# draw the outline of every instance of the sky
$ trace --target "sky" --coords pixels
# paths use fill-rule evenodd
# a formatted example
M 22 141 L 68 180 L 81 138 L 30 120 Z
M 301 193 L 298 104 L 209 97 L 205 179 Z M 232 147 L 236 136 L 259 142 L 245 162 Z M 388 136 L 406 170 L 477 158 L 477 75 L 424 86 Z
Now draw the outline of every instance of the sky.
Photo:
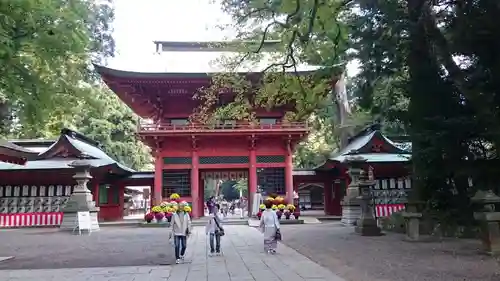
M 229 29 L 221 30 L 216 25 L 230 23 L 231 19 L 221 11 L 217 4 L 210 4 L 211 0 L 144 0 L 140 1 L 122 0 L 114 0 L 115 9 L 114 36 L 116 43 L 116 56 L 108 62 L 108 67 L 123 70 L 149 72 L 209 72 L 213 67 L 209 63 L 221 53 L 191 53 L 171 52 L 160 55 L 156 53 L 153 41 L 214 41 L 234 38 L 234 31 Z M 347 67 L 348 75 L 353 75 L 358 71 L 355 63 L 349 63 Z

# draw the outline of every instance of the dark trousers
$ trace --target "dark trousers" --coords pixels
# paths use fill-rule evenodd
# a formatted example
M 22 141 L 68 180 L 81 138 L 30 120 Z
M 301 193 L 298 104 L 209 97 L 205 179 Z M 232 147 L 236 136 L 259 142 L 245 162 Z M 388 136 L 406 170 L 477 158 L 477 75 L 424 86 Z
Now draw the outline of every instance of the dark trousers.
M 175 259 L 180 259 L 181 256 L 184 256 L 186 249 L 187 240 L 186 236 L 176 235 L 177 236 L 174 236 Z
M 215 233 L 210 233 L 209 241 L 210 247 L 210 252 L 212 253 L 216 252 L 219 253 L 220 253 L 220 239 L 221 239 L 220 235 L 216 235 Z M 215 247 L 214 246 L 214 241 L 215 243 Z M 214 252 L 214 247 L 215 249 L 215 251 Z

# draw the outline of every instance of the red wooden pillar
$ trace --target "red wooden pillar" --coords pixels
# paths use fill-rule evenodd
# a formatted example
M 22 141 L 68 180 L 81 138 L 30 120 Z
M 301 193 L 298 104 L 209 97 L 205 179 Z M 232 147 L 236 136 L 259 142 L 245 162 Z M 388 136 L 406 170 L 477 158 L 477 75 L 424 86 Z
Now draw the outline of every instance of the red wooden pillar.
M 256 157 L 256 153 L 254 148 L 252 147 L 250 150 L 249 163 L 248 188 L 248 216 L 252 216 L 252 212 L 254 196 L 256 194 L 257 190 L 257 178 Z
M 197 149 L 193 149 L 192 153 L 192 157 L 191 180 L 191 194 L 192 200 L 191 204 L 192 208 L 192 213 L 194 218 L 199 218 L 202 214 L 200 210 L 200 204 L 199 199 L 200 201 L 199 193 L 200 195 L 199 186 L 199 176 L 198 161 L 199 163 L 198 154 L 196 150 Z
M 324 182 L 324 201 L 325 199 L 324 206 L 324 211 L 326 215 L 335 215 L 334 213 L 335 205 L 334 207 L 335 196 L 335 192 L 333 187 L 334 183 L 330 178 L 326 178 Z
M 200 176 L 198 180 L 199 184 L 199 202 L 198 206 L 199 206 L 200 217 L 205 215 L 204 210 L 205 205 L 204 198 L 204 190 L 205 188 L 204 181 Z
M 286 199 L 288 203 L 292 203 L 293 201 L 293 169 L 292 154 L 290 150 L 289 150 L 285 157 L 285 179 L 286 195 Z
M 125 196 L 125 184 L 121 183 L 120 182 L 118 186 L 119 198 L 119 202 L 120 213 L 121 215 L 119 219 L 123 219 L 125 210 L 125 204 L 124 206 Z
M 154 183 L 154 187 L 152 190 L 151 199 L 152 197 L 152 202 L 151 207 L 158 205 L 162 202 L 162 179 L 163 165 L 163 161 L 162 157 L 158 154 L 155 159 L 155 172 Z

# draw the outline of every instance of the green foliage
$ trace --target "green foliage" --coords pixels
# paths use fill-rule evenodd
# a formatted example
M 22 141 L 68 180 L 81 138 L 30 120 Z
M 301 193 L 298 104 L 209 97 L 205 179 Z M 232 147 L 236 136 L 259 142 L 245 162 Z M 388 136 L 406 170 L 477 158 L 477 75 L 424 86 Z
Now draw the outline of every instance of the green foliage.
M 264 108 L 268 110 L 275 107 L 286 107 L 285 121 L 309 121 L 314 128 L 308 142 L 301 143 L 295 155 L 295 163 L 302 167 L 310 167 L 321 163 L 337 144 L 332 121 L 334 112 L 332 102 L 336 99 L 331 93 L 333 79 L 341 74 L 344 51 L 347 47 L 348 29 L 339 19 L 346 4 L 339 0 L 320 1 L 308 0 L 274 1 L 270 2 L 261 0 L 242 1 L 222 0 L 222 9 L 233 18 L 234 22 L 230 27 L 237 30 L 237 42 L 241 42 L 234 48 L 240 53 L 234 57 L 222 59 L 218 62 L 227 69 L 229 73 L 215 76 L 213 86 L 202 90 L 198 98 L 203 101 L 193 116 L 195 120 L 208 123 L 223 119 L 233 119 L 255 121 L 255 108 Z M 242 77 L 234 74 L 249 65 L 254 69 L 265 60 L 269 60 L 268 64 L 260 68 L 261 74 L 257 77 Z M 316 74 L 307 76 L 297 76 L 297 72 L 304 63 L 320 66 Z M 229 89 L 236 94 L 234 100 L 219 102 L 220 89 Z
M 36 130 L 32 128 L 44 123 L 56 107 L 63 114 L 70 114 L 68 104 L 76 104 L 79 100 L 87 98 L 89 94 L 88 87 L 84 87 L 83 83 L 88 80 L 90 72 L 88 67 L 91 52 L 95 51 L 94 55 L 108 54 L 113 51 L 113 42 L 99 43 L 104 39 L 109 39 L 110 30 L 107 23 L 112 17 L 108 3 L 102 1 L 97 4 L 93 1 L 21 0 L 4 2 L 0 6 L 0 90 L 0 102 L 15 108 L 12 112 L 23 126 L 27 126 L 26 131 L 32 136 L 37 136 Z M 98 42 L 93 38 L 99 38 Z
M 359 11 L 351 13 L 347 16 L 347 21 L 351 26 L 352 33 L 350 43 L 351 51 L 349 57 L 360 62 L 360 72 L 352 81 L 351 95 L 357 97 L 360 106 L 364 109 L 369 110 L 374 117 L 384 122 L 405 122 L 409 102 L 408 83 L 409 79 L 408 68 L 406 63 L 408 51 L 408 16 L 405 11 L 406 1 L 394 0 L 372 2 L 359 1 Z
M 240 191 L 243 196 L 247 196 L 248 192 L 248 179 L 239 179 L 233 186 L 233 188 L 237 190 L 239 193 Z
M 197 108 L 192 116 L 194 120 L 204 123 L 210 123 L 218 120 L 227 119 L 255 121 L 255 110 L 264 108 L 268 111 L 277 107 L 289 107 L 290 109 L 285 116 L 288 121 L 300 121 L 305 120 L 315 111 L 319 104 L 324 102 L 329 92 L 329 87 L 328 82 L 322 79 L 315 79 L 311 77 L 297 76 L 284 73 L 265 73 L 258 83 L 256 83 L 238 74 L 228 73 L 214 75 L 212 85 L 201 89 L 194 98 L 201 100 L 201 105 Z M 227 98 L 227 103 L 222 99 Z M 221 106 L 220 99 L 224 104 Z
M 138 117 L 109 90 L 102 88 L 95 88 L 95 97 L 98 103 L 93 106 L 87 104 L 83 104 L 80 109 L 81 115 L 76 116 L 73 126 L 82 133 L 92 139 L 99 142 L 107 153 L 117 161 L 135 170 L 152 169 L 151 165 L 152 161 L 150 150 L 136 136 L 138 121 Z
M 56 138 L 63 127 L 70 127 L 102 143 L 107 153 L 123 164 L 135 169 L 144 169 L 151 161 L 148 150 L 135 136 L 137 120 L 134 114 L 111 93 L 96 82 L 98 78 L 90 67 L 91 60 L 101 62 L 114 53 L 114 43 L 110 24 L 114 17 L 111 1 L 20 0 L 16 1 L 3 1 L 0 6 L 0 136 L 7 138 Z
M 237 22 L 241 39 L 283 39 L 275 48 L 281 59 L 269 68 L 281 70 L 292 68 L 298 62 L 311 62 L 328 68 L 353 57 L 361 62 L 361 73 L 353 80 L 350 95 L 359 105 L 351 118 L 360 123 L 375 119 L 385 124 L 387 129 L 394 133 L 408 132 L 413 144 L 413 175 L 418 196 L 429 203 L 426 208 L 439 213 L 439 219 L 450 225 L 470 225 L 472 218 L 469 197 L 479 188 L 498 188 L 498 180 L 493 171 L 497 170 L 500 141 L 500 84 L 496 78 L 500 75 L 500 60 L 497 52 L 500 45 L 500 27 L 496 18 L 500 10 L 496 2 L 486 0 L 448 1 L 393 0 L 381 1 L 316 1 L 312 0 L 276 1 L 223 1 L 223 7 Z M 328 143 L 323 140 L 311 140 L 299 147 L 300 155 L 296 157 L 302 165 L 310 165 L 316 161 L 310 152 L 323 150 L 321 143 Z M 330 126 L 316 113 L 325 100 L 312 101 L 317 108 L 308 116 L 320 125 L 319 136 Z M 249 54 L 260 53 L 261 49 L 248 48 Z M 338 124 L 332 123 L 335 135 Z M 474 186 L 469 185 L 469 179 L 473 180 Z M 485 169 L 488 164 L 496 168 Z M 350 31 L 348 37 L 343 31 Z
M 391 216 L 380 218 L 379 219 L 381 223 L 381 227 L 383 230 L 388 231 L 399 233 L 405 233 L 406 229 L 405 220 L 401 212 L 395 212 L 390 215 Z

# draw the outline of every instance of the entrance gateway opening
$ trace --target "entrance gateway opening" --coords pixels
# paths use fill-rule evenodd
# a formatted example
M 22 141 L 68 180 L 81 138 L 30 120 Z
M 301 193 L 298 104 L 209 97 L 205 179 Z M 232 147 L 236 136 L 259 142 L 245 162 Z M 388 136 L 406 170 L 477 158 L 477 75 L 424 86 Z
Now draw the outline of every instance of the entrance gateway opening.
M 203 195 L 199 197 L 204 199 L 202 203 L 203 203 L 213 197 L 220 206 L 221 208 L 221 212 L 225 218 L 239 218 L 248 217 L 248 210 L 252 207 L 248 205 L 249 201 L 248 182 L 248 170 L 236 169 L 212 170 L 208 169 L 200 171 L 200 178 L 201 182 L 200 187 L 200 191 L 203 191 Z M 203 213 L 206 217 L 209 213 L 205 205 L 200 209 L 205 211 Z
M 248 169 L 208 169 L 200 171 L 200 191 L 204 192 L 199 197 L 204 199 L 199 209 L 203 210 L 208 199 L 213 196 L 220 202 L 227 202 L 229 210 L 228 217 L 248 217 L 252 212 L 253 202 L 254 198 L 250 198 L 249 185 L 249 173 Z M 261 198 L 273 194 L 286 194 L 285 181 L 285 168 L 277 167 L 272 168 L 260 168 L 256 169 L 257 175 L 257 191 L 262 195 Z M 234 214 L 231 210 L 231 203 L 234 203 Z M 205 210 L 204 215 L 208 215 L 208 210 Z M 221 208 L 225 207 L 221 205 Z
M 220 205 L 225 200 L 229 209 L 234 202 L 234 214 L 228 210 L 228 217 L 238 218 L 247 217 L 252 213 L 253 199 L 250 192 L 249 176 L 249 169 L 226 168 L 218 169 L 211 169 L 200 169 L 198 172 L 199 185 L 198 194 L 192 194 L 197 190 L 192 188 L 192 171 L 188 169 L 164 169 L 162 180 L 162 198 L 168 198 L 171 194 L 176 193 L 193 205 L 199 212 L 199 217 L 208 215 L 205 202 L 212 196 L 216 196 Z M 285 168 L 279 167 L 272 167 L 270 168 L 260 168 L 256 169 L 257 190 L 264 197 L 271 194 L 285 195 L 286 191 L 286 187 Z M 199 200 L 188 200 L 196 196 Z

